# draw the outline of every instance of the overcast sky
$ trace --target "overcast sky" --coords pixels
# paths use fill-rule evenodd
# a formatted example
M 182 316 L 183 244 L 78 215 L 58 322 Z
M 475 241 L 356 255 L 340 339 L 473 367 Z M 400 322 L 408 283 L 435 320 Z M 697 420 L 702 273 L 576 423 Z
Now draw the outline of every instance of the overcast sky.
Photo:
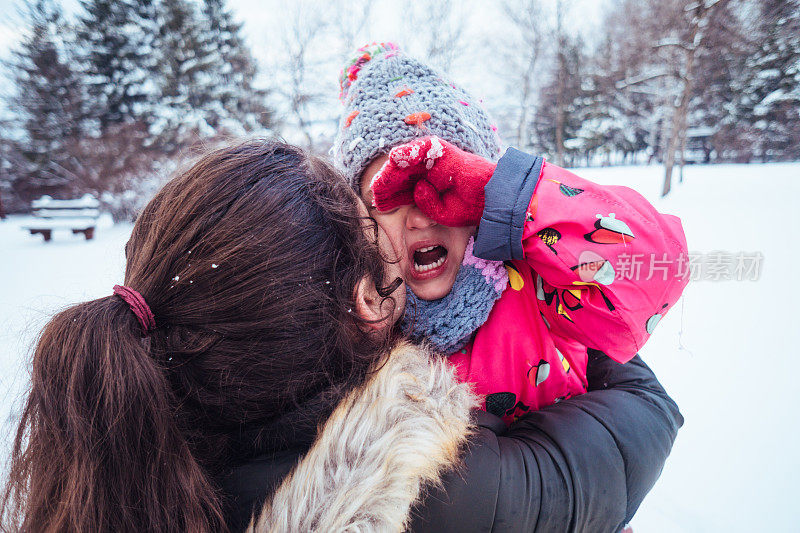
M 237 19 L 244 22 L 244 30 L 257 58 L 267 48 L 274 29 L 280 24 L 281 8 L 285 4 L 284 0 L 228 0 L 228 5 Z M 401 34 L 401 25 L 397 19 L 402 16 L 402 3 L 383 0 L 376 0 L 377 8 L 373 10 L 373 27 L 366 40 L 398 40 Z M 22 18 L 18 15 L 19 0 L 0 0 L 0 55 L 5 56 L 9 48 L 18 42 L 23 32 Z M 468 0 L 455 3 L 472 9 L 469 19 L 470 31 L 478 32 L 502 31 L 502 24 L 497 7 L 498 1 Z M 582 31 L 591 31 L 598 21 L 604 7 L 609 0 L 572 0 L 574 18 L 569 23 Z M 78 0 L 63 0 L 61 4 L 67 13 L 75 13 L 79 8 Z M 328 4 L 324 0 L 320 0 L 320 5 Z M 544 0 L 551 4 L 556 0 Z
M 500 10 L 499 0 L 455 0 L 454 4 L 466 21 L 464 31 L 466 46 L 458 61 L 447 69 L 454 80 L 476 96 L 497 103 L 503 99 L 508 84 L 501 79 L 505 75 L 488 41 L 494 36 L 501 35 L 507 24 Z M 227 4 L 237 20 L 243 23 L 243 31 L 253 53 L 261 67 L 258 85 L 269 86 L 273 82 L 275 58 L 283 53 L 281 34 L 286 22 L 286 0 L 227 0 Z M 371 25 L 360 39 L 360 45 L 375 41 L 391 41 L 397 43 L 408 52 L 419 57 L 418 42 L 404 17 L 412 0 L 397 2 L 393 0 L 375 0 L 371 16 Z M 614 0 L 563 0 L 570 7 L 567 25 L 570 31 L 580 31 L 590 43 L 600 24 L 605 5 Z M 0 0 L 0 58 L 6 58 L 25 32 L 24 18 L 19 15 L 20 0 Z M 334 97 L 337 74 L 342 65 L 342 58 L 331 54 L 323 42 L 316 38 L 314 44 L 321 57 L 327 58 L 319 74 L 324 92 Z M 61 0 L 61 4 L 68 16 L 80 11 L 79 0 Z M 0 81 L 0 96 L 7 95 L 13 88 L 7 76 L 1 76 Z M 320 10 L 330 4 L 324 0 L 319 0 Z M 544 5 L 555 6 L 555 0 L 544 0 Z M 317 0 L 294 0 L 305 1 L 315 7 Z

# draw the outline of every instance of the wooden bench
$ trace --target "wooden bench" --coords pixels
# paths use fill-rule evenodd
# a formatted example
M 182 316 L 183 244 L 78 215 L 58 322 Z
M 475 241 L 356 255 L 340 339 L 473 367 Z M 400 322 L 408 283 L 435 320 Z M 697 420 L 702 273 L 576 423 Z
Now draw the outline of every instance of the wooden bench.
M 70 200 L 56 200 L 46 195 L 30 203 L 33 210 L 34 221 L 23 227 L 32 235 L 41 234 L 46 242 L 51 241 L 53 230 L 71 230 L 73 234 L 83 233 L 86 240 L 93 240 L 96 223 L 99 216 L 99 201 L 90 194 L 85 194 L 82 198 Z

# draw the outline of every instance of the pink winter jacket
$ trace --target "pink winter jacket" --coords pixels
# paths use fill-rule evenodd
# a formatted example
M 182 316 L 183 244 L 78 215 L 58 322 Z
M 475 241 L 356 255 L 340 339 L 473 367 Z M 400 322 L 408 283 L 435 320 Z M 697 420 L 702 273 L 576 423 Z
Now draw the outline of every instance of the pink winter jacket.
M 486 397 L 485 409 L 509 422 L 525 413 L 586 391 L 587 348 L 598 349 L 622 364 L 629 360 L 640 350 L 661 318 L 675 304 L 689 280 L 686 265 L 687 245 L 679 217 L 661 214 L 635 190 L 620 186 L 601 186 L 515 149 L 508 149 L 485 188 L 486 202 L 473 252 L 478 258 L 506 261 L 510 286 L 505 290 L 468 346 L 450 357 L 462 380 L 474 383 L 477 392 Z

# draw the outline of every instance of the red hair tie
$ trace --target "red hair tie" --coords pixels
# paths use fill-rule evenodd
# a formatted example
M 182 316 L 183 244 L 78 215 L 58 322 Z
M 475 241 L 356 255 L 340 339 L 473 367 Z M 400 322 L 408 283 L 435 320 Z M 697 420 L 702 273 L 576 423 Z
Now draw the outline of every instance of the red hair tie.
M 129 306 L 137 318 L 142 328 L 142 337 L 147 337 L 155 326 L 155 319 L 153 314 L 149 307 L 140 293 L 126 286 L 115 285 L 113 289 L 114 294 L 123 299 Z

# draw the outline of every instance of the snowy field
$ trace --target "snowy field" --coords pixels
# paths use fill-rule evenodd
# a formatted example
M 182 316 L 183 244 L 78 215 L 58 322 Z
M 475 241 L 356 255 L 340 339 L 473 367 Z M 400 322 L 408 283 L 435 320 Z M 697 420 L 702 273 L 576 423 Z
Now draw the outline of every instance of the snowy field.
M 661 167 L 626 167 L 577 170 L 580 176 L 603 183 L 618 183 L 636 188 L 664 212 L 676 214 L 684 221 L 690 250 L 703 254 L 711 266 L 720 264 L 713 252 L 762 254 L 759 280 L 699 280 L 690 284 L 683 299 L 659 325 L 642 354 L 680 406 L 686 421 L 661 478 L 633 521 L 634 532 L 800 532 L 800 394 L 797 384 L 800 336 L 800 313 L 792 306 L 800 300 L 797 281 L 792 281 L 791 267 L 800 263 L 800 164 L 745 165 L 687 166 L 684 183 L 677 184 L 667 200 L 658 199 L 662 173 Z M 3 435 L 10 435 L 13 417 L 27 383 L 27 360 L 37 333 L 52 312 L 71 303 L 111 294 L 112 285 L 123 282 L 123 246 L 131 229 L 129 225 L 107 226 L 98 229 L 94 242 L 60 233 L 48 244 L 19 230 L 24 219 L 13 217 L 0 224 L 0 389 L 2 396 Z M 5 457 L 10 437 L 6 436 L 1 449 Z

